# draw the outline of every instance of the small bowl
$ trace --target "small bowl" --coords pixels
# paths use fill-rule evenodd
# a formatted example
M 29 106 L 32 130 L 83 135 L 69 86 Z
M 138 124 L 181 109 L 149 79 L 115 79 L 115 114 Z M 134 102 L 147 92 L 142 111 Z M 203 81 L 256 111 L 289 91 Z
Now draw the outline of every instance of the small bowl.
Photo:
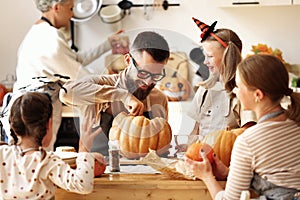
M 62 160 L 71 165 L 76 164 L 77 153 L 76 152 L 72 152 L 64 151 L 63 150 L 67 148 L 64 147 L 57 147 L 55 152 L 53 153 L 56 155 L 62 159 Z M 67 149 L 69 149 L 68 147 Z

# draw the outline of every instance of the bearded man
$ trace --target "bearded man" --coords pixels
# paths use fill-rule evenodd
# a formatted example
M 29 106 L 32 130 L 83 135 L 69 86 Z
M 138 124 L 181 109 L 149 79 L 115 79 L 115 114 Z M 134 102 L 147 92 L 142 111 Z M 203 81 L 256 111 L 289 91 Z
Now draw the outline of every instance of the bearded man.
M 170 53 L 169 46 L 166 40 L 160 35 L 151 31 L 146 31 L 138 34 L 134 40 L 129 53 L 124 55 L 124 60 L 127 66 L 125 69 L 118 74 L 100 75 L 91 75 L 75 81 L 67 82 L 63 87 L 67 90 L 61 89 L 60 94 L 60 100 L 68 106 L 72 106 L 73 109 L 79 112 L 80 122 L 86 121 L 89 123 L 94 123 L 94 127 L 101 126 L 103 132 L 96 137 L 93 143 L 92 150 L 108 156 L 108 136 L 114 117 L 121 112 L 125 112 L 130 115 L 137 116 L 143 115 L 151 119 L 158 117 L 168 119 L 168 102 L 167 98 L 162 92 L 155 88 L 156 83 L 165 77 L 165 71 L 164 67 L 167 63 Z

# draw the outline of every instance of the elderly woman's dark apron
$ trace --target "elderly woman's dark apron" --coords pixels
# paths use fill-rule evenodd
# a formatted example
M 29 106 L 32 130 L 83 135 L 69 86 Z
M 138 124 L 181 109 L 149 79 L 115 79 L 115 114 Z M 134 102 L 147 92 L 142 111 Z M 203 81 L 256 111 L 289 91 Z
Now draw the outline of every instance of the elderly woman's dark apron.
M 251 183 L 251 189 L 252 189 L 261 196 L 257 199 L 264 200 L 300 200 L 300 191 L 296 189 L 290 188 L 281 187 L 274 184 L 264 179 L 257 174 L 255 173 Z

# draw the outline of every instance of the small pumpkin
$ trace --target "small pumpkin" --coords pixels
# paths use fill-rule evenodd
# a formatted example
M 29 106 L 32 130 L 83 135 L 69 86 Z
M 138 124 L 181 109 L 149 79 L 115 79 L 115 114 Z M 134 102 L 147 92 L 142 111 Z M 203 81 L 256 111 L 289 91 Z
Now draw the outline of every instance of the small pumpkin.
M 183 101 L 188 99 L 190 95 L 191 91 L 191 89 L 189 81 L 186 79 L 177 74 L 177 71 L 175 71 L 172 76 L 167 76 L 163 79 L 162 80 L 159 87 L 164 93 L 168 98 L 169 101 Z
M 119 140 L 120 150 L 121 155 L 127 158 L 133 159 L 141 157 L 146 155 L 149 151 L 149 149 L 156 150 L 157 154 L 161 155 L 167 152 L 170 146 L 172 138 L 172 131 L 170 126 L 168 122 L 163 118 L 157 117 L 153 119 L 149 119 L 144 116 L 130 116 L 123 112 L 122 112 L 116 116 L 113 121 L 112 126 L 109 133 L 109 140 Z
M 215 153 L 222 162 L 228 167 L 229 167 L 231 158 L 231 154 L 234 143 L 237 137 L 238 136 L 244 132 L 245 128 L 240 128 L 232 129 L 226 128 L 226 130 L 221 130 L 213 146 L 213 149 Z
M 102 163 L 98 162 L 100 161 L 95 160 L 94 167 L 94 177 L 98 177 L 102 175 L 105 171 L 106 169 L 106 165 Z
M 209 145 L 205 143 L 201 143 L 199 140 L 196 142 L 191 144 L 187 149 L 187 150 L 185 154 L 186 157 L 195 161 L 203 161 L 202 156 L 200 154 L 201 149 L 203 149 L 206 155 L 210 162 L 211 163 L 213 163 L 214 160 L 213 157 L 214 152 L 212 147 Z

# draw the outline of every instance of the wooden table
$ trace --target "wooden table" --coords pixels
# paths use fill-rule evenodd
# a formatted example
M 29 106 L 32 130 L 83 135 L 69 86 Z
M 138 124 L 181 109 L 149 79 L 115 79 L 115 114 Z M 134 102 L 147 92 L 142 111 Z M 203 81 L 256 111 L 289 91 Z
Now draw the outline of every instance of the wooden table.
M 197 199 L 206 200 L 211 200 L 210 195 L 204 183 L 199 180 L 195 181 L 191 180 L 175 180 L 165 175 L 159 174 L 104 174 L 99 178 L 95 178 L 94 187 L 94 191 L 90 194 L 86 195 L 82 195 L 71 193 L 61 189 L 58 189 L 55 196 L 55 200 L 128 200 L 193 200 Z M 220 182 L 224 188 L 225 186 L 225 182 Z

